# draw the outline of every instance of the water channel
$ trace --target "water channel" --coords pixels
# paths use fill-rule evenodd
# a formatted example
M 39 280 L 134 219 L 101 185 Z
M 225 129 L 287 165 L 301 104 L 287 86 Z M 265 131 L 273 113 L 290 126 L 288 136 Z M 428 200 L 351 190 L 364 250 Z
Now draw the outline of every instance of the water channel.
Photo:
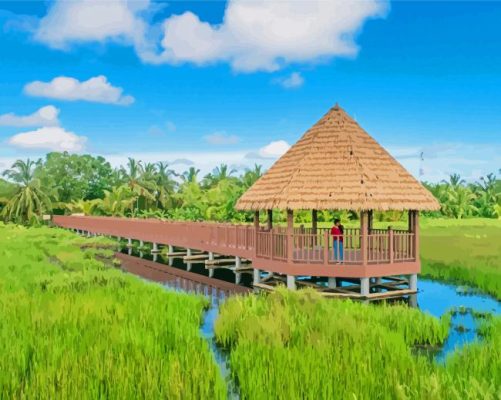
M 478 333 L 479 320 L 475 317 L 474 312 L 488 313 L 494 315 L 501 314 L 501 303 L 490 296 L 477 293 L 465 287 L 420 278 L 418 285 L 419 290 L 414 301 L 408 303 L 416 303 L 419 309 L 438 318 L 451 310 L 455 310 L 452 316 L 449 335 L 443 346 L 431 349 L 420 349 L 419 352 L 425 353 L 438 362 L 443 362 L 448 355 L 465 345 L 477 340 L 482 340 Z M 218 315 L 219 305 L 226 297 L 225 293 L 202 287 L 198 285 L 188 288 L 178 280 L 172 280 L 163 283 L 165 287 L 171 290 L 179 290 L 198 293 L 209 297 L 211 303 L 204 316 L 204 321 L 201 327 L 201 333 L 208 341 L 216 361 L 227 384 L 229 398 L 234 399 L 238 398 L 238 392 L 233 383 L 230 372 L 227 352 L 216 345 L 214 330 L 214 325 Z M 179 259 L 171 260 L 170 264 L 168 259 L 159 255 L 154 257 L 156 262 L 184 270 L 188 267 Z M 233 272 L 223 269 L 219 269 L 214 272 L 214 278 L 230 282 L 235 281 Z M 208 272 L 202 263 L 192 263 L 190 271 L 207 276 Z M 153 261 L 153 256 L 133 250 L 128 254 Z M 243 275 L 241 284 L 247 287 L 251 287 L 251 277 Z M 121 251 L 127 253 L 126 249 Z

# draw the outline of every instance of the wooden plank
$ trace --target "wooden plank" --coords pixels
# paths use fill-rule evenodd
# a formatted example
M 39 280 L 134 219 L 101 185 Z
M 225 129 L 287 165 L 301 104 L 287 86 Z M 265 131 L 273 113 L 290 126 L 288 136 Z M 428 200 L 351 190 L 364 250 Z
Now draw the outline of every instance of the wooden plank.
M 198 254 L 200 255 L 195 255 L 187 256 L 183 257 L 184 262 L 185 261 L 200 260 L 204 260 L 209 258 L 209 255 L 207 254 Z
M 270 291 L 274 291 L 276 289 L 272 286 L 261 283 L 256 283 L 252 285 L 258 288 Z
M 407 289 L 400 289 L 402 290 L 397 290 L 381 293 L 372 293 L 366 296 L 365 297 L 365 298 L 370 299 L 384 299 L 400 297 L 417 293 L 418 292 L 413 290 Z
M 236 262 L 235 258 L 225 258 L 227 259 L 222 259 L 206 260 L 205 262 L 206 266 L 212 265 L 231 264 L 235 264 Z

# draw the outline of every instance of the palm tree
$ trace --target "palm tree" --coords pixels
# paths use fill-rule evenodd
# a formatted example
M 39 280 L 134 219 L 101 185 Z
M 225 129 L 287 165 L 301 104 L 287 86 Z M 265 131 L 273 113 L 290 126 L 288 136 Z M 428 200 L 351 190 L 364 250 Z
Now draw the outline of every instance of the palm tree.
M 154 182 L 146 179 L 144 168 L 141 161 L 137 161 L 132 158 L 128 158 L 127 169 L 122 168 L 122 175 L 126 185 L 136 197 L 136 212 L 139 211 L 139 201 L 142 197 L 145 201 L 149 200 L 154 201 L 155 197 L 152 193 L 155 189 Z
M 185 182 L 195 182 L 197 181 L 197 177 L 200 172 L 200 169 L 196 169 L 195 167 L 191 167 L 181 175 L 181 179 Z
M 157 191 L 157 208 L 161 203 L 164 208 L 172 205 L 171 203 L 172 195 L 176 189 L 177 183 L 172 177 L 175 176 L 175 172 L 168 168 L 168 163 L 159 162 L 156 164 L 157 168 L 157 172 L 155 177 L 156 181 Z
M 99 199 L 95 200 L 96 204 L 96 208 L 100 210 L 102 214 L 106 215 L 117 216 L 125 216 L 128 211 L 133 209 L 136 198 L 128 186 L 122 185 L 122 186 L 115 188 L 111 191 L 104 190 L 105 195 L 103 199 Z
M 42 214 L 51 210 L 52 206 L 49 196 L 44 191 L 41 187 L 40 180 L 35 177 L 35 170 L 40 165 L 41 160 L 35 162 L 29 159 L 26 161 L 18 160 L 12 165 L 11 169 L 4 171 L 3 175 L 18 184 L 19 187 L 15 195 L 11 198 L 2 211 L 3 217 L 14 222 L 24 223 L 38 221 Z
M 262 167 L 261 165 L 255 164 L 253 169 L 246 169 L 246 170 L 242 178 L 242 182 L 245 189 L 250 188 L 263 174 Z

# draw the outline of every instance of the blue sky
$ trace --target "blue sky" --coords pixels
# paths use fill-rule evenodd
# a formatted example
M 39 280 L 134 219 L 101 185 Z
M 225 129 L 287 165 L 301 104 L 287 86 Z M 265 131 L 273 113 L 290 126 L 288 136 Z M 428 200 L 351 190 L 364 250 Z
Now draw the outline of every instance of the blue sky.
M 5 169 L 17 158 L 38 157 L 54 149 L 105 155 L 115 165 L 121 165 L 130 156 L 149 161 L 169 161 L 180 171 L 194 164 L 206 172 L 222 161 L 241 169 L 256 163 L 268 166 L 337 102 L 416 176 L 429 181 L 437 181 L 456 171 L 470 180 L 501 168 L 501 2 L 400 2 L 331 0 L 302 2 L 298 1 L 167 2 L 110 0 L 106 1 L 0 2 L 0 170 Z

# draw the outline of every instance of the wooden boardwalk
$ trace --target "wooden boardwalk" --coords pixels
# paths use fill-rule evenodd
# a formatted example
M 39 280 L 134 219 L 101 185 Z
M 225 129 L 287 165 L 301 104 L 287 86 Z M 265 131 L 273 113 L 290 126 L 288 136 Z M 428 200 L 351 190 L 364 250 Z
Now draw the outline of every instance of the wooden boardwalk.
M 167 221 L 152 219 L 117 218 L 109 217 L 53 216 L 53 224 L 89 235 L 104 235 L 128 239 L 130 244 L 133 240 L 152 243 L 156 253 L 162 245 L 169 246 L 169 254 L 182 259 L 189 265 L 193 263 L 204 263 L 212 276 L 213 268 L 230 268 L 237 274 L 243 268 L 247 272 L 253 272 L 255 286 L 268 285 L 262 281 L 264 271 L 280 280 L 286 277 L 287 286 L 291 288 L 302 285 L 296 277 L 321 277 L 328 278 L 330 283 L 335 278 L 360 279 L 360 294 L 368 299 L 372 288 L 370 281 L 379 278 L 405 275 L 414 277 L 414 282 L 420 270 L 420 262 L 416 256 L 414 234 L 406 231 L 391 231 L 375 230 L 363 237 L 358 229 L 347 229 L 343 237 L 343 254 L 341 258 L 340 243 L 325 229 L 319 229 L 314 232 L 295 227 L 293 233 L 287 233 L 280 227 L 270 229 L 249 225 Z M 323 292 L 343 295 L 344 289 L 331 286 Z M 416 291 L 416 286 L 409 278 L 407 290 Z M 404 289 L 391 288 L 393 292 Z M 179 252 L 173 248 L 186 249 Z M 250 264 L 241 266 L 246 260 Z M 192 281 L 198 277 L 191 276 Z

